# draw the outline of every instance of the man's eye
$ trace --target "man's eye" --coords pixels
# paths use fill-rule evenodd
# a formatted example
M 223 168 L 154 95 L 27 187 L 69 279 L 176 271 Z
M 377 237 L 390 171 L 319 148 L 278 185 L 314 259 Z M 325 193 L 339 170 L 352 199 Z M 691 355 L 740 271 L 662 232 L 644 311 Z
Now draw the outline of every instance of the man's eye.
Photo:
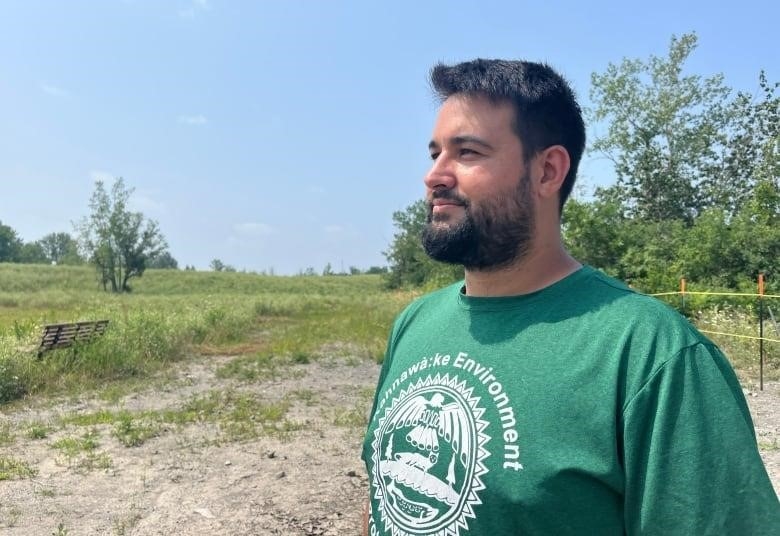
M 435 161 L 439 155 L 441 153 L 435 152 L 437 153 L 431 153 L 430 156 L 431 160 Z
M 466 156 L 477 155 L 480 154 L 476 151 L 472 149 L 468 148 L 461 148 L 459 152 L 461 156 Z

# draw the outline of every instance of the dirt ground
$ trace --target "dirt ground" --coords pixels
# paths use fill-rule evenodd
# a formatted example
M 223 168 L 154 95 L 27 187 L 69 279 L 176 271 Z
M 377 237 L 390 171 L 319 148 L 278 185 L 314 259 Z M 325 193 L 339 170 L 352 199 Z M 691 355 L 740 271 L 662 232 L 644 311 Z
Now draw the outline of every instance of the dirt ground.
M 362 504 L 367 494 L 367 479 L 359 456 L 362 431 L 360 425 L 334 426 L 332 408 L 368 410 L 367 390 L 373 388 L 379 368 L 370 362 L 321 361 L 288 367 L 274 379 L 241 384 L 217 378 L 214 370 L 230 358 L 211 358 L 184 363 L 177 372 L 178 379 L 162 389 L 158 387 L 135 393 L 112 405 L 96 400 L 40 401 L 17 406 L 1 416 L 21 430 L 31 422 L 53 422 L 56 416 L 73 412 L 91 413 L 101 409 L 155 410 L 178 407 L 194 394 L 229 388 L 249 389 L 268 400 L 279 399 L 292 390 L 309 390 L 314 394 L 310 401 L 298 400 L 291 408 L 287 417 L 304 425 L 287 439 L 264 436 L 250 441 L 218 443 L 207 441 L 218 433 L 213 424 L 194 424 L 166 432 L 130 449 L 111 436 L 110 424 L 100 431 L 99 452 L 112 460 L 109 467 L 84 471 L 67 464 L 51 445 L 58 437 L 81 432 L 62 428 L 41 441 L 19 436 L 12 445 L 0 448 L 0 455 L 23 459 L 38 471 L 34 477 L 0 482 L 0 533 L 7 536 L 156 535 L 358 535 Z M 771 383 L 761 392 L 751 387 L 745 390 L 754 418 L 763 456 L 776 490 L 780 490 L 780 383 Z

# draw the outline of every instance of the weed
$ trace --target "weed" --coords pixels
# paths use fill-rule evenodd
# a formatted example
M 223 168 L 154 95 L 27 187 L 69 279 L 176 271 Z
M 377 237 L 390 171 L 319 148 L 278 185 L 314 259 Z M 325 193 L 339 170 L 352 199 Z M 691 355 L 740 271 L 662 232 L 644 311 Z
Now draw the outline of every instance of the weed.
M 311 356 L 306 352 L 300 350 L 293 352 L 291 358 L 293 363 L 300 364 L 307 364 L 311 362 Z
M 15 478 L 28 478 L 36 475 L 37 471 L 29 466 L 26 462 L 10 457 L 0 456 L 0 481 L 5 480 L 9 480 Z
M 289 360 L 284 359 L 268 353 L 259 353 L 254 356 L 246 358 L 237 358 L 215 371 L 218 378 L 235 378 L 243 381 L 250 382 L 267 379 L 275 379 L 281 376 L 281 368 L 289 364 Z M 308 359 L 308 355 L 300 354 L 298 358 L 302 360 Z
M 13 433 L 11 425 L 8 423 L 3 423 L 0 427 L 0 446 L 12 445 L 15 441 L 15 434 Z
M 42 488 L 38 489 L 34 492 L 38 495 L 42 497 L 50 498 L 55 496 L 56 494 L 54 488 L 44 487 Z
M 26 435 L 29 439 L 36 440 L 44 439 L 50 434 L 51 428 L 41 423 L 33 423 L 28 427 Z
M 364 428 L 367 424 L 367 412 L 360 408 L 347 408 L 339 407 L 334 410 L 332 421 L 334 425 L 348 427 L 359 427 Z
M 107 410 L 100 410 L 93 413 L 84 413 L 65 415 L 60 420 L 63 425 L 90 426 L 105 424 L 111 424 L 116 421 L 131 416 L 125 411 L 117 413 Z
M 758 443 L 759 450 L 766 452 L 767 451 L 775 451 L 780 450 L 780 443 L 777 438 L 770 440 L 759 440 Z
M 52 532 L 52 536 L 68 536 L 69 532 L 69 531 L 65 526 L 63 522 L 59 522 L 56 532 Z
M 119 420 L 114 426 L 113 435 L 126 447 L 136 447 L 141 445 L 149 439 L 159 435 L 159 427 L 148 423 L 141 423 L 134 421 L 130 415 L 125 414 L 121 416 Z
M 306 406 L 313 406 L 316 402 L 315 397 L 315 393 L 310 389 L 299 389 L 289 392 L 286 396 L 287 399 L 299 400 L 305 403 Z
M 0 404 L 22 397 L 27 390 L 24 384 L 24 380 L 20 376 L 20 370 L 21 366 L 12 355 L 3 356 L 2 346 L 4 342 L 0 337 Z M 12 354 L 12 349 L 8 348 L 5 353 Z M 7 342 L 9 346 L 15 343 Z
M 134 501 L 130 507 L 130 512 L 126 515 L 113 521 L 113 533 L 117 536 L 124 536 L 131 533 L 133 529 L 142 518 L 142 516 L 138 510 L 137 506 Z
M 12 507 L 8 509 L 6 516 L 5 523 L 6 527 L 12 527 L 16 526 L 22 514 L 21 510 L 15 507 Z
M 112 461 L 108 454 L 95 452 L 99 446 L 97 439 L 99 434 L 95 429 L 85 432 L 80 438 L 70 437 L 61 438 L 50 445 L 51 447 L 57 449 L 64 457 L 69 467 L 85 471 L 89 471 L 97 469 L 107 469 L 111 467 Z

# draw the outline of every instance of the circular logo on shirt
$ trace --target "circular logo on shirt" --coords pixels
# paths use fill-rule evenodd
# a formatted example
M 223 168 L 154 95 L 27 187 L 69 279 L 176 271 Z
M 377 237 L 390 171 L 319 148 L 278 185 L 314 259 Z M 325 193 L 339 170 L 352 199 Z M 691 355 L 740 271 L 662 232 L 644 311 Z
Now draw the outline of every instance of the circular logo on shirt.
M 473 389 L 455 376 L 437 374 L 418 381 L 401 390 L 385 410 L 374 433 L 372 461 L 372 483 L 384 529 L 395 535 L 415 534 L 458 535 L 461 528 L 468 529 L 468 518 L 474 518 L 473 506 L 481 504 L 478 494 L 484 487 L 480 477 L 488 471 L 482 461 L 489 455 L 484 445 L 490 438 L 482 432 L 488 423 L 481 419 L 485 409 L 478 406 L 479 398 L 473 395 Z

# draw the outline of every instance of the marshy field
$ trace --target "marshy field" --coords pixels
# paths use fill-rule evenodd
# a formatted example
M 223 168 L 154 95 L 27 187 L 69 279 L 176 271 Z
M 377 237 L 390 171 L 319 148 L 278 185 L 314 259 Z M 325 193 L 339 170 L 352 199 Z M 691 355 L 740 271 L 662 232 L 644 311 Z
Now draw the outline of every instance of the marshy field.
M 0 532 L 13 536 L 204 534 L 215 535 L 357 535 L 362 505 L 367 493 L 367 483 L 359 447 L 392 318 L 421 291 L 388 291 L 378 275 L 277 277 L 243 273 L 150 270 L 134 282 L 132 294 L 110 294 L 100 290 L 91 267 L 0 264 Z M 780 347 L 767 344 L 764 391 L 758 389 L 757 341 L 714 335 L 738 371 L 755 421 L 759 446 L 776 489 L 780 488 Z M 108 318 L 107 332 L 86 345 L 36 355 L 44 324 Z M 728 333 L 756 334 L 755 318 L 750 307 L 720 306 L 697 311 L 695 321 L 704 329 Z

